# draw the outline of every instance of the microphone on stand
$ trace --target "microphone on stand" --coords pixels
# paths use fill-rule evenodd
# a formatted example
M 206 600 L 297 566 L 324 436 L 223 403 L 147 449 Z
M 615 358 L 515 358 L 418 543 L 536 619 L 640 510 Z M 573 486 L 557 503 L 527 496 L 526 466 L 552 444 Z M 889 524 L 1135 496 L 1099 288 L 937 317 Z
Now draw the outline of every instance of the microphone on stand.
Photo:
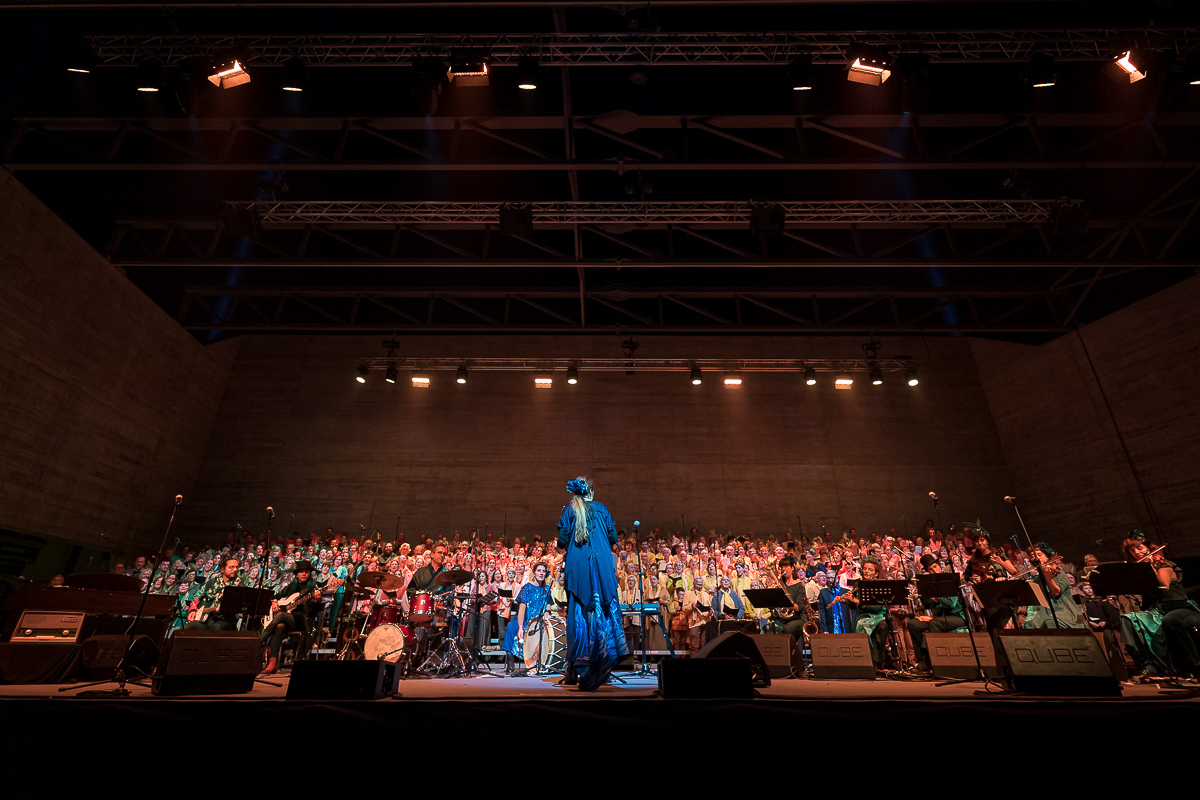
M 1014 496 L 1005 496 L 1004 501 L 1012 505 L 1016 505 L 1017 498 Z
M 265 509 L 269 519 L 274 519 L 276 515 L 275 514 L 273 507 L 269 506 Z
M 175 505 L 178 506 L 183 502 L 183 497 L 180 493 L 180 495 L 176 495 L 175 500 Z

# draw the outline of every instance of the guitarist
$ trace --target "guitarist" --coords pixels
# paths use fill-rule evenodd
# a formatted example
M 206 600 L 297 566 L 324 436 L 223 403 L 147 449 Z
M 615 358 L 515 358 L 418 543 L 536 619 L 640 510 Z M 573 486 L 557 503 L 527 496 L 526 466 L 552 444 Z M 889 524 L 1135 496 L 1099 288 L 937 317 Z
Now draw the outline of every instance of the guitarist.
M 236 620 L 228 616 L 217 613 L 225 589 L 229 587 L 240 587 L 246 585 L 245 576 L 239 573 L 240 563 L 237 558 L 227 558 L 224 562 L 221 572 L 207 580 L 200 594 L 198 604 L 192 619 L 183 627 L 187 630 L 234 630 Z
M 283 637 L 290 632 L 309 630 L 312 622 L 316 620 L 317 606 L 322 588 L 315 579 L 312 562 L 301 559 L 294 564 L 294 578 L 277 593 L 272 605 L 272 619 L 262 630 L 261 641 L 265 644 L 269 642 L 269 656 L 267 664 L 262 674 L 274 674 L 278 667 L 278 659 Z M 299 595 L 295 605 L 282 609 L 279 602 L 295 594 Z

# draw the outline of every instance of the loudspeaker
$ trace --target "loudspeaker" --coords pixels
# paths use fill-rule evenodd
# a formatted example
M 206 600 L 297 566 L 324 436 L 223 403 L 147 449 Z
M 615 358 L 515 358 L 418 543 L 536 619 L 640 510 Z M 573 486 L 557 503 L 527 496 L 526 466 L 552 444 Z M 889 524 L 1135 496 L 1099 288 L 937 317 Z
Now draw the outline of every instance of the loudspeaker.
M 750 699 L 755 696 L 752 677 L 751 661 L 745 658 L 705 658 L 677 659 L 665 658 L 659 663 L 658 678 L 658 689 L 660 696 L 667 699 L 688 698 L 708 699 L 713 698 Z
M 931 632 L 926 634 L 925 644 L 928 651 L 934 676 L 952 679 L 973 679 L 978 676 L 975 655 L 972 649 L 970 635 L 963 633 L 945 633 Z M 996 658 L 996 653 L 993 643 L 987 634 L 981 633 L 975 635 L 975 642 L 979 657 L 979 661 L 986 675 L 991 678 L 1000 678 L 1002 674 Z
M 803 664 L 799 650 L 796 645 L 796 638 L 789 634 L 760 634 L 749 637 L 758 648 L 768 669 L 771 679 L 788 678 L 803 670 Z
M 345 661 L 325 661 L 306 660 L 294 662 L 286 696 L 288 700 L 378 700 L 395 694 L 395 664 L 387 661 L 373 660 Z
M 157 696 L 201 695 L 247 693 L 253 689 L 254 679 L 261 667 L 259 634 L 248 631 L 198 631 L 179 630 L 168 640 L 152 682 L 152 693 Z
M 756 637 L 739 632 L 724 633 L 709 641 L 706 645 L 693 655 L 693 659 L 746 659 L 750 662 L 753 686 L 771 686 L 771 673 L 763 654 L 755 642 Z
M 97 635 L 89 638 L 83 642 L 80 676 L 82 680 L 112 680 L 130 637 L 122 635 Z M 129 656 L 126 663 L 126 676 L 136 677 L 139 672 L 150 675 L 159 659 L 159 649 L 148 636 L 140 635 L 133 637 L 129 647 Z
M 876 675 L 867 634 L 816 634 L 811 637 L 811 650 L 815 678 L 820 680 L 839 679 L 853 679 L 874 680 Z
M 999 631 L 999 644 L 1007 662 L 1011 686 L 1014 691 L 1040 695 L 1071 696 L 1120 696 L 1121 689 L 1104 653 L 1092 632 L 1082 629 L 1036 629 L 1036 630 Z

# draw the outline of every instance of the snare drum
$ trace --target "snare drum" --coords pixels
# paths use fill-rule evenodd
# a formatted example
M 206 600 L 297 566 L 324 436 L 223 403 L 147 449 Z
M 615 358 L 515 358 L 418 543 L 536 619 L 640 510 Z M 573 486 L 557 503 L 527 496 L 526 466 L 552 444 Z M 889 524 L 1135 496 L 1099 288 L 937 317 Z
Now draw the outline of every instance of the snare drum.
M 380 659 L 394 663 L 398 661 L 405 646 L 415 641 L 412 630 L 406 626 L 395 624 L 383 624 L 376 628 L 367 636 L 363 649 L 364 658 L 369 661 Z
M 423 625 L 427 625 L 433 620 L 434 614 L 434 600 L 432 595 L 427 592 L 417 592 L 413 596 L 410 602 L 410 609 L 409 618 L 414 624 Z
M 399 624 L 401 617 L 401 613 L 399 608 L 394 606 L 378 606 L 372 610 L 369 618 L 367 630 L 371 630 L 383 624 Z

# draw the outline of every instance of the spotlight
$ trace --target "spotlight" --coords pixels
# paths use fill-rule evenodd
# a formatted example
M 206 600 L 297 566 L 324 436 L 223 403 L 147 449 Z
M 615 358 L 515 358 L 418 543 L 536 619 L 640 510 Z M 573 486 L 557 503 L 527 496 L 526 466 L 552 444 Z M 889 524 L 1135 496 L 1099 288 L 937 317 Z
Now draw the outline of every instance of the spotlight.
M 450 81 L 456 82 L 461 86 L 489 86 L 488 61 L 479 54 L 464 53 L 462 54 L 452 55 L 448 75 Z
M 575 364 L 571 364 L 568 368 L 566 373 L 567 377 L 566 379 L 568 384 L 575 385 L 578 383 L 578 370 Z
M 854 44 L 849 47 L 849 62 L 847 77 L 849 81 L 875 86 L 881 86 L 890 77 L 892 68 L 891 59 L 883 48 L 864 45 Z
M 365 364 L 358 367 L 356 380 L 361 384 L 365 384 L 369 373 L 369 367 Z
M 414 373 L 411 378 L 411 383 L 414 388 L 421 388 L 425 389 L 429 388 L 431 381 L 429 376 L 424 373 Z
M 798 56 L 790 65 L 788 75 L 793 91 L 808 91 L 813 89 L 813 67 L 812 58 L 805 56 Z
M 245 84 L 250 82 L 250 76 L 246 68 L 246 64 L 249 54 L 245 47 L 238 46 L 230 49 L 223 55 L 222 59 L 213 66 L 212 71 L 208 78 L 209 82 L 221 89 L 226 89 Z
M 284 64 L 284 75 L 281 88 L 288 92 L 304 92 L 307 85 L 307 66 L 300 57 L 293 57 Z
M 1047 88 L 1055 85 L 1057 77 L 1053 69 L 1054 57 L 1047 53 L 1035 53 L 1026 67 L 1022 78 L 1023 82 L 1034 88 Z
M 736 372 L 731 372 L 726 375 L 723 382 L 725 387 L 728 388 L 740 387 L 743 382 L 740 373 Z
M 456 371 L 456 382 L 459 384 L 467 384 L 468 372 L 468 368 L 464 365 L 458 367 Z
M 1139 81 L 1147 77 L 1149 56 L 1145 51 L 1127 50 L 1114 56 L 1105 69 L 1112 79 L 1118 82 L 1127 82 L 1131 84 Z
M 97 58 L 94 51 L 85 39 L 80 37 L 73 41 L 65 61 L 65 67 L 68 72 L 84 74 L 90 73 L 96 64 Z
M 919 382 L 916 368 L 910 364 L 905 371 L 905 380 L 909 386 L 917 386 Z
M 700 368 L 698 366 L 694 366 L 691 370 L 691 383 L 694 385 L 702 385 L 702 376 Z
M 537 89 L 540 69 L 537 59 L 532 57 L 523 57 L 518 60 L 518 69 L 517 88 L 524 90 L 533 90 Z
M 396 366 L 394 364 L 390 364 L 386 369 L 385 376 L 385 381 L 391 384 L 396 384 L 398 373 Z
M 158 59 L 148 58 L 141 61 L 137 66 L 136 85 L 137 91 L 147 93 L 159 92 L 165 83 L 165 75 L 162 63 Z
M 873 363 L 870 367 L 869 375 L 872 385 L 880 385 L 883 383 L 882 372 L 878 365 Z
M 852 388 L 854 381 L 853 377 L 846 373 L 839 373 L 835 379 L 835 388 L 842 390 L 848 390 Z
M 552 388 L 553 378 L 548 374 L 537 374 L 534 380 L 535 388 L 542 389 L 548 389 Z
M 815 369 L 810 366 L 805 368 L 804 373 L 804 378 L 807 385 L 811 386 L 816 384 L 817 382 Z

